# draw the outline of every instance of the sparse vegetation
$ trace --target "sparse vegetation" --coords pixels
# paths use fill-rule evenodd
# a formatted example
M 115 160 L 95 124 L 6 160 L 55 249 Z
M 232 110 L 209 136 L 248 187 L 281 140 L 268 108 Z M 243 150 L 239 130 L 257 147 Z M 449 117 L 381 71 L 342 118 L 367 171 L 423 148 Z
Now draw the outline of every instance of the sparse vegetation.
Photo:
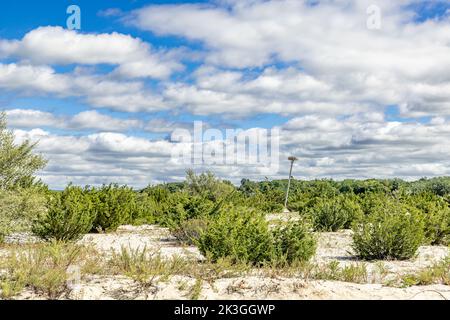
M 81 276 L 85 266 L 91 265 L 93 259 L 98 264 L 97 257 L 86 248 L 80 246 L 58 242 L 38 245 L 24 250 L 14 250 L 5 258 L 0 261 L 0 268 L 5 271 L 0 275 L 0 287 L 1 291 L 0 296 L 3 298 L 10 298 L 16 295 L 26 288 L 37 294 L 41 294 L 50 299 L 55 299 L 70 292 L 70 288 L 68 286 L 70 274 L 68 271 L 71 266 L 78 268 Z
M 402 277 L 402 283 L 404 286 L 421 285 L 442 284 L 446 285 L 450 285 L 450 256 L 446 257 L 446 258 L 430 267 L 418 272 L 414 274 L 407 274 Z
M 152 252 L 146 249 L 148 248 L 138 249 L 134 249 L 122 247 L 120 253 L 113 252 L 112 258 L 109 260 L 108 265 L 111 269 L 113 273 L 123 274 L 129 277 L 139 284 L 141 291 L 146 291 L 155 287 L 158 282 L 167 280 L 173 275 L 183 273 L 187 269 L 188 263 L 186 260 L 178 257 L 173 257 L 170 259 L 165 259 L 158 253 Z
M 341 267 L 338 261 L 331 261 L 328 265 L 320 266 L 315 266 L 311 275 L 312 278 L 320 280 L 328 280 L 349 282 L 358 283 L 368 283 L 368 273 L 365 263 L 360 263 L 352 264 L 347 266 Z

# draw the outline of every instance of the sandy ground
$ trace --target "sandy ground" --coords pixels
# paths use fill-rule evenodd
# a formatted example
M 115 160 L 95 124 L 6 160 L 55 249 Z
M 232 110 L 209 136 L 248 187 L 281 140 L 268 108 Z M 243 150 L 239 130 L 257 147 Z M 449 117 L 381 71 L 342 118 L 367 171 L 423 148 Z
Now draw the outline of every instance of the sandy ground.
M 349 283 L 334 281 L 316 281 L 293 278 L 252 276 L 218 279 L 209 283 L 203 280 L 198 298 L 203 299 L 376 299 L 450 299 L 450 286 L 441 285 L 419 286 L 404 288 L 385 287 L 381 282 L 389 278 L 423 269 L 442 259 L 449 254 L 449 248 L 442 246 L 425 246 L 420 248 L 417 257 L 409 261 L 382 261 L 387 274 L 383 280 L 376 277 L 377 263 L 365 262 L 369 275 L 368 284 Z M 159 281 L 148 287 L 142 288 L 130 279 L 122 276 L 87 276 L 65 299 L 192 299 L 196 279 L 185 276 L 175 276 L 166 281 Z M 176 255 L 200 260 L 204 259 L 196 247 L 182 246 L 171 236 L 167 229 L 156 226 L 121 226 L 116 233 L 86 235 L 79 243 L 93 246 L 101 253 L 106 256 L 123 248 L 133 250 L 146 248 L 151 252 L 159 251 L 164 258 Z M 323 233 L 318 236 L 318 250 L 313 262 L 321 265 L 325 265 L 338 260 L 341 266 L 359 263 L 352 253 L 351 242 L 351 230 L 333 233 Z M 18 298 L 23 299 L 40 299 L 34 293 L 26 291 Z
M 358 260 L 355 256 L 352 249 L 352 232 L 348 230 L 337 232 L 331 232 L 323 233 L 318 235 L 318 246 L 316 255 L 312 261 L 322 264 L 326 264 L 336 260 L 343 266 L 358 263 Z M 449 248 L 445 246 L 421 246 L 418 251 L 417 256 L 413 259 L 405 261 L 364 262 L 370 274 L 375 273 L 380 263 L 382 263 L 387 272 L 393 275 L 411 273 L 430 266 L 437 262 L 441 261 L 450 254 Z M 371 279 L 372 282 L 377 279 Z
M 217 299 L 232 300 L 252 299 L 261 300 L 318 300 L 323 299 L 334 300 L 450 300 L 450 287 L 442 285 L 416 286 L 405 288 L 396 288 L 386 287 L 380 284 L 358 284 L 334 281 L 304 281 L 300 279 L 287 278 L 241 277 L 235 278 L 218 279 L 212 283 L 203 282 L 197 299 L 206 300 L 213 300 Z M 189 299 L 193 297 L 192 288 L 195 287 L 196 280 L 188 277 L 175 276 L 166 282 L 160 282 L 149 288 L 142 288 L 131 280 L 121 276 L 92 276 L 77 287 L 67 296 L 62 299 L 93 300 L 141 300 L 148 299 L 155 300 L 168 299 L 172 300 Z M 29 291 L 27 291 L 20 295 L 19 299 L 38 299 L 42 298 Z
M 162 256 L 168 258 L 175 255 L 182 257 L 200 260 L 204 259 L 196 247 L 192 246 L 183 246 L 178 243 L 175 238 L 171 236 L 168 229 L 152 225 L 146 225 L 142 226 L 121 226 L 115 233 L 103 234 L 89 234 L 84 236 L 79 242 L 79 244 L 88 245 L 92 245 L 95 249 L 107 256 L 113 252 L 119 252 L 123 248 L 131 250 L 141 250 L 145 249 L 152 253 L 158 252 Z
M 91 245 L 99 251 L 107 255 L 114 251 L 117 252 L 124 248 L 134 250 L 141 250 L 146 247 L 149 252 L 159 252 L 163 257 L 179 256 L 201 260 L 205 259 L 195 246 L 182 246 L 172 237 L 167 229 L 156 226 L 122 226 L 115 233 L 107 234 L 91 234 L 87 235 L 79 242 L 80 244 Z M 357 263 L 361 263 L 353 254 L 351 245 L 352 241 L 352 233 L 348 230 L 337 232 L 318 233 L 318 247 L 313 262 L 323 265 L 328 264 L 333 261 L 338 261 L 342 267 L 348 265 L 353 265 Z M 416 258 L 408 261 L 383 261 L 382 264 L 386 272 L 392 275 L 396 275 L 409 273 L 420 270 L 442 260 L 450 253 L 448 247 L 442 246 L 424 246 L 420 247 Z M 364 262 L 369 273 L 375 274 L 378 268 L 379 263 L 375 262 Z M 377 279 L 370 279 L 371 282 L 376 282 Z

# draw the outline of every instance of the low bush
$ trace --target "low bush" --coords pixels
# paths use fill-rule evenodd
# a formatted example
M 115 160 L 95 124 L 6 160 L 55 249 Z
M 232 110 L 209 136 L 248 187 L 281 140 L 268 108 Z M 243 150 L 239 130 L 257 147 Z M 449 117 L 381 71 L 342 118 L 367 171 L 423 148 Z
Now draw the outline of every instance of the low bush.
M 316 241 L 309 229 L 308 225 L 301 221 L 281 225 L 271 230 L 263 214 L 259 211 L 244 207 L 227 207 L 221 209 L 217 215 L 212 217 L 205 228 L 200 232 L 200 236 L 196 242 L 201 252 L 213 261 L 224 258 L 229 259 L 235 263 L 249 263 L 255 265 L 270 263 L 277 265 L 284 265 L 308 260 L 314 255 L 316 248 Z
M 237 193 L 240 196 L 234 198 L 240 202 L 233 202 L 237 205 L 248 206 L 267 213 L 277 213 L 282 211 L 284 207 L 285 193 L 285 188 L 279 185 L 273 184 L 267 180 L 262 182 L 254 182 L 247 179 L 243 179 Z
M 400 203 L 399 201 L 386 198 L 384 203 L 376 205 L 370 208 L 369 214 L 359 218 L 353 227 L 353 247 L 356 253 L 359 257 L 367 260 L 384 259 L 395 259 L 402 260 L 412 258 L 423 241 L 424 237 L 424 223 L 420 213 L 416 208 Z
M 282 198 L 283 194 L 280 198 L 280 192 L 276 193 L 277 192 L 272 192 L 269 194 L 265 194 L 261 192 L 258 192 L 244 199 L 247 206 L 252 207 L 263 212 L 268 213 L 277 213 L 282 212 L 284 207 Z
M 270 260 L 273 255 L 273 238 L 263 214 L 255 210 L 243 207 L 223 209 L 215 216 L 211 220 L 206 231 L 202 233 L 198 241 L 199 250 L 206 256 L 212 260 L 215 261 L 221 258 L 229 257 L 233 262 L 247 262 L 257 264 Z
M 437 245 L 442 244 L 446 245 L 450 243 L 450 209 L 447 202 L 441 197 L 428 193 L 414 196 L 409 199 L 409 202 L 421 211 L 424 217 L 425 229 L 425 244 Z
M 69 186 L 63 192 L 55 193 L 49 198 L 48 209 L 46 213 L 40 215 L 34 222 L 32 229 L 33 233 L 46 240 L 56 239 L 54 240 L 69 241 L 76 240 L 91 230 L 96 216 L 92 201 L 86 191 L 79 187 Z
M 301 221 L 296 222 L 291 222 L 283 226 L 280 226 L 273 230 L 274 246 L 274 255 L 273 259 L 278 263 L 285 264 L 291 264 L 297 262 L 306 262 L 316 253 L 317 241 L 309 229 L 309 225 Z
M 96 218 L 93 226 L 95 230 L 114 231 L 121 225 L 129 223 L 132 223 L 133 214 L 137 211 L 136 199 L 137 195 L 132 188 L 125 186 L 119 186 L 115 184 L 105 185 L 98 189 L 91 189 L 89 193 L 93 202 L 96 213 Z
M 322 198 L 317 198 L 312 206 L 308 210 L 308 214 L 311 218 L 315 231 L 336 231 L 345 228 L 349 228 L 353 220 L 357 217 L 363 215 L 362 210 L 358 203 L 357 203 L 348 197 L 343 196 L 340 196 L 328 199 Z
M 132 217 L 131 217 L 133 225 L 152 224 L 156 223 L 156 217 L 159 211 L 159 206 L 157 202 L 152 197 L 147 194 L 143 193 L 138 193 L 140 194 L 136 194 L 136 206 L 132 213 Z
M 300 196 L 298 195 L 295 197 L 290 201 L 288 201 L 288 206 L 287 204 L 288 209 L 292 212 L 297 212 L 301 214 L 306 214 L 309 210 L 314 204 L 314 198 L 313 198 L 309 195 L 305 194 Z
M 212 213 L 215 207 L 214 202 L 200 196 L 190 195 L 184 192 L 178 192 L 169 195 L 169 197 L 163 202 L 158 203 L 159 208 L 155 218 L 158 223 L 162 225 L 173 229 L 178 227 L 183 222 L 187 220 L 205 217 Z

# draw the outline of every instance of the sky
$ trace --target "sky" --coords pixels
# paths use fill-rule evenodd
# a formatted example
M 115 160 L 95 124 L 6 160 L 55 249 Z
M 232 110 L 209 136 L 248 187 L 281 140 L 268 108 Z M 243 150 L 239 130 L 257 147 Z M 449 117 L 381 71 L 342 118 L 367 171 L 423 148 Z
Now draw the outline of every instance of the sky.
M 176 1 L 121 0 L 111 1 L 18 1 L 0 3 L 0 109 L 7 113 L 10 128 L 15 131 L 17 143 L 27 139 L 38 142 L 36 150 L 48 159 L 48 166 L 37 175 L 56 190 L 68 184 L 93 185 L 115 182 L 140 188 L 150 184 L 182 180 L 188 167 L 197 171 L 210 170 L 219 176 L 237 183 L 243 178 L 257 180 L 287 178 L 289 167 L 287 156 L 297 156 L 293 176 L 300 179 L 393 178 L 413 179 L 450 175 L 450 2 L 445 0 L 246 0 Z M 241 134 L 269 134 L 277 140 L 276 167 L 261 163 L 182 162 L 174 156 L 174 150 L 191 150 L 193 143 L 174 139 L 174 131 L 193 134 L 194 122 L 199 123 L 215 137 L 209 144 L 215 146 L 232 145 L 232 140 L 216 138 L 228 130 L 240 130 Z M 66 8 L 74 4 L 80 9 L 79 30 L 66 22 L 73 17 Z

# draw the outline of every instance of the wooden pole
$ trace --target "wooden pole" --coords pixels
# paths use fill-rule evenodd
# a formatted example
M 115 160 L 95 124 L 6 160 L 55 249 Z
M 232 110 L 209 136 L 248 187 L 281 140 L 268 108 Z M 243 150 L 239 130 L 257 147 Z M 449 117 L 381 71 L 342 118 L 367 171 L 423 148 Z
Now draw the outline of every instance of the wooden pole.
M 288 185 L 287 187 L 285 200 L 284 209 L 285 212 L 289 212 L 287 208 L 288 199 L 290 187 L 292 174 L 293 166 L 294 162 L 298 159 L 295 157 L 290 157 L 287 159 L 291 161 L 290 171 L 289 172 Z

